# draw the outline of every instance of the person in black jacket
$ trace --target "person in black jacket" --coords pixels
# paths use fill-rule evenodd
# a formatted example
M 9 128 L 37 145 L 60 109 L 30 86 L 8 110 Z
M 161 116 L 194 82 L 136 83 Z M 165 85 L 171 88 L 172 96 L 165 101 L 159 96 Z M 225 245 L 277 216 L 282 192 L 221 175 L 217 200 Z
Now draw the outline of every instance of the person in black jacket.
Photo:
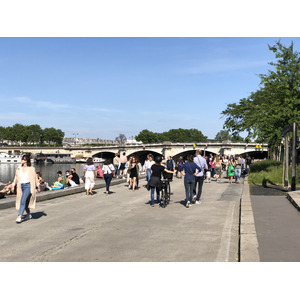
M 72 179 L 75 183 L 79 185 L 80 184 L 80 180 L 78 174 L 76 172 L 75 168 L 71 168 L 71 171 Z
M 161 177 L 163 172 L 172 173 L 173 175 L 173 171 L 170 171 L 166 169 L 166 167 L 161 165 L 162 159 L 162 157 L 161 156 L 157 156 L 156 158 L 155 156 L 155 164 L 151 166 L 151 175 L 150 179 L 148 183 L 148 189 L 152 188 L 151 189 L 151 206 L 154 207 L 154 192 L 156 188 L 157 200 L 159 203 L 159 195 L 161 188 Z

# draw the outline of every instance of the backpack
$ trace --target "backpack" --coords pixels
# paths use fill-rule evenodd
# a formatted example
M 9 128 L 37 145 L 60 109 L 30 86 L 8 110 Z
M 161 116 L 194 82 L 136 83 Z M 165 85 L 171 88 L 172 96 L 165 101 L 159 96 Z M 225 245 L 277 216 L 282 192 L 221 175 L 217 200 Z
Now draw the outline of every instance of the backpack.
M 170 160 L 167 160 L 166 166 L 167 170 L 173 171 L 174 170 L 173 165 L 173 161 L 169 159 Z

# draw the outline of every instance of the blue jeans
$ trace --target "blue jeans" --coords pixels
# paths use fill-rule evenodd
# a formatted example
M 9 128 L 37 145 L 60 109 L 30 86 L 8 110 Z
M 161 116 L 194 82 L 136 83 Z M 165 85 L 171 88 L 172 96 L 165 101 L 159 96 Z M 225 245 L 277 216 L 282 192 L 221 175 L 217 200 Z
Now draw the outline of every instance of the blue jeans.
M 154 195 L 155 187 L 151 187 L 151 205 L 154 205 Z M 156 188 L 157 200 L 158 201 L 159 201 L 159 197 L 160 193 L 159 195 L 160 192 L 158 188 Z
M 148 168 L 146 171 L 146 180 L 149 181 L 151 176 L 151 169 Z
M 116 177 L 117 175 L 118 177 L 119 173 L 118 165 L 114 165 L 115 173 Z
M 104 178 L 106 183 L 106 191 L 109 191 L 109 187 L 112 179 L 113 177 L 113 175 L 111 174 L 104 174 Z
M 235 168 L 235 175 L 237 182 L 240 182 L 241 173 L 241 169 L 237 168 Z
M 24 183 L 26 184 L 21 184 L 22 196 L 21 196 L 19 212 L 18 215 L 21 216 L 23 215 L 24 211 L 25 209 L 28 215 L 29 213 L 30 215 L 30 209 L 28 207 L 29 202 L 27 202 L 27 200 L 31 193 L 30 190 L 30 183 Z
M 190 180 L 185 177 L 184 178 L 184 183 L 186 195 L 186 202 L 191 202 L 192 200 L 193 194 L 193 190 L 195 186 L 195 179 Z

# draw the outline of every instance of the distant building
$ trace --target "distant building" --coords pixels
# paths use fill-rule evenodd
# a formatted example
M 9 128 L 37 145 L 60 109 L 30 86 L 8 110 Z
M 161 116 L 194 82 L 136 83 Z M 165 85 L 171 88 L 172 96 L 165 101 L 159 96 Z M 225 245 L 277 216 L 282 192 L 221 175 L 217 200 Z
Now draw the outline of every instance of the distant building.
M 132 139 L 128 139 L 126 140 L 126 144 L 144 144 L 140 141 L 136 141 L 133 137 Z
M 113 140 L 107 140 L 96 138 L 98 139 L 86 138 L 82 138 L 68 137 L 64 137 L 63 141 L 63 145 L 82 145 L 86 144 L 103 145 L 117 145 L 118 143 L 117 141 Z

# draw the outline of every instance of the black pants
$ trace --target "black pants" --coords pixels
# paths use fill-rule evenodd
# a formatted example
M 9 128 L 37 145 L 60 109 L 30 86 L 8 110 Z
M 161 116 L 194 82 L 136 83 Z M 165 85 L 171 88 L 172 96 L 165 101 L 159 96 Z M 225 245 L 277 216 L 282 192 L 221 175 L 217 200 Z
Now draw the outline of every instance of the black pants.
M 113 175 L 111 174 L 104 174 L 104 178 L 106 183 L 106 191 L 108 191 L 109 193 L 109 189 L 111 181 L 113 177 Z
M 196 202 L 197 201 L 199 201 L 202 193 L 202 188 L 204 180 L 204 176 L 201 176 L 197 177 L 196 175 L 195 180 L 195 186 L 193 190 L 193 194 L 195 195 L 196 195 Z M 198 185 L 198 189 L 197 196 L 196 193 L 196 191 Z

